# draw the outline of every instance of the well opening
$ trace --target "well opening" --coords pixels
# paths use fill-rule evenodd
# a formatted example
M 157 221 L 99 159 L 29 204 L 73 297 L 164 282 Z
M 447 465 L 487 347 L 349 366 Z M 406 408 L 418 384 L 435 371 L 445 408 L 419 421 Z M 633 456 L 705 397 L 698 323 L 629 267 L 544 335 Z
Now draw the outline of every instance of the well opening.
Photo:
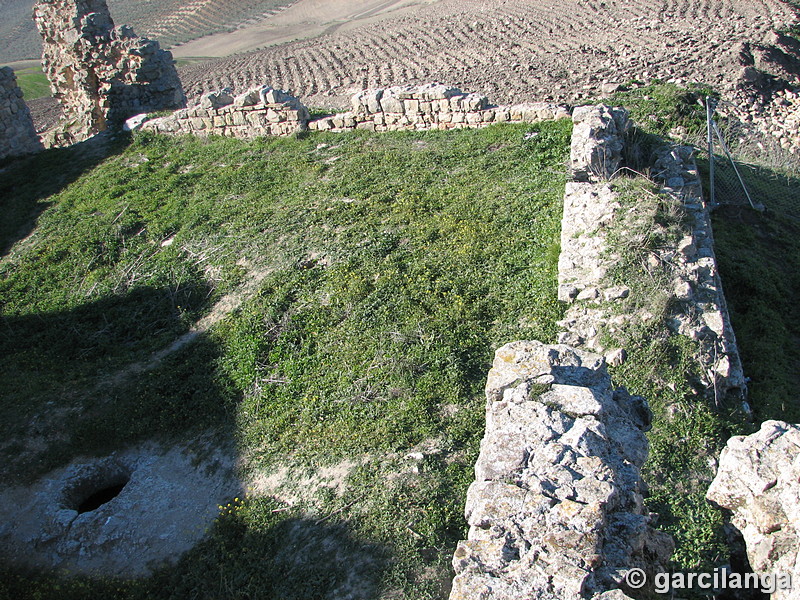
M 87 467 L 70 479 L 64 488 L 62 498 L 62 505 L 66 508 L 82 514 L 96 510 L 118 496 L 130 481 L 131 473 L 129 469 L 115 462 L 105 462 Z

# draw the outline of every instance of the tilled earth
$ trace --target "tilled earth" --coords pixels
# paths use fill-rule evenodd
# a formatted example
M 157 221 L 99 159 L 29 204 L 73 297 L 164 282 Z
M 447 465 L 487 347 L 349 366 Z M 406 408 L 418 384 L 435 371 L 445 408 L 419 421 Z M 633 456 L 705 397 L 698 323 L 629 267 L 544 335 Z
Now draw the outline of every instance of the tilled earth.
M 741 82 L 744 66 L 749 63 L 796 86 L 800 72 L 797 49 L 789 38 L 776 34 L 798 20 L 790 4 L 779 0 L 561 0 L 555 3 L 542 0 L 444 0 L 421 6 L 416 12 L 388 21 L 183 68 L 180 73 L 189 99 L 227 86 L 239 91 L 254 85 L 267 84 L 293 92 L 311 106 L 342 106 L 356 90 L 400 84 L 438 81 L 487 95 L 492 101 L 505 103 L 529 100 L 555 100 L 571 103 L 601 94 L 605 83 L 623 83 L 633 79 L 648 81 L 656 78 L 683 84 L 695 82 L 708 83 L 730 96 Z

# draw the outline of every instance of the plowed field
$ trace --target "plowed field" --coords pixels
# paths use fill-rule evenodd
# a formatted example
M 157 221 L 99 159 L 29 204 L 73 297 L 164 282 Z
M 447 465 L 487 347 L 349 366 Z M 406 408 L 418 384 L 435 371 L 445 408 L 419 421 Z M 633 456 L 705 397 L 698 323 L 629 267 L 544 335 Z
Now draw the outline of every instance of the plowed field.
M 354 90 L 404 83 L 440 81 L 487 94 L 492 100 L 504 102 L 531 99 L 573 100 L 598 94 L 603 83 L 659 78 L 683 83 L 704 82 L 724 90 L 732 88 L 743 72 L 740 54 L 752 50 L 758 68 L 795 78 L 791 49 L 781 46 L 775 32 L 792 24 L 797 17 L 790 5 L 779 0 L 564 0 L 557 2 L 538 0 L 441 0 L 397 17 L 347 31 L 337 31 L 312 39 L 285 44 L 182 69 L 182 77 L 189 97 L 230 85 L 236 90 L 263 83 L 290 90 L 310 104 L 328 105 L 343 104 Z

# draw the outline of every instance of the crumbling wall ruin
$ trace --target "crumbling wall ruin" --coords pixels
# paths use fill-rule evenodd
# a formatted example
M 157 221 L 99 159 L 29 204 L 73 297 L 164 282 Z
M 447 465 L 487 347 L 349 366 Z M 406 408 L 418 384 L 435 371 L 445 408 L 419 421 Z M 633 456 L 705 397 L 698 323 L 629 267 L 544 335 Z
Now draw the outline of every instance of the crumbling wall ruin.
M 42 145 L 37 135 L 27 106 L 23 99 L 23 94 L 17 83 L 16 77 L 12 69 L 8 67 L 1 67 L 0 72 L 0 159 L 34 153 L 42 149 Z
M 185 98 L 170 52 L 160 49 L 158 42 L 137 37 L 128 26 L 115 27 L 105 0 L 40 0 L 34 7 L 34 19 L 43 40 L 43 66 L 55 98 L 60 102 L 64 113 L 63 132 L 55 137 L 58 143 L 81 141 L 135 114 L 151 111 L 180 108 L 185 105 Z
M 649 451 L 644 431 L 649 428 L 650 411 L 643 399 L 612 388 L 603 357 L 583 350 L 519 341 L 498 349 L 487 382 L 486 432 L 475 469 L 476 479 L 468 491 L 465 512 L 470 528 L 467 540 L 459 543 L 453 561 L 456 574 L 450 600 L 486 599 L 575 600 L 586 598 L 629 598 L 620 590 L 609 596 L 611 589 L 624 589 L 624 577 L 629 569 L 641 568 L 652 582 L 654 573 L 664 570 L 674 547 L 670 536 L 653 529 L 643 501 L 644 485 L 638 473 Z
M 510 106 L 493 106 L 486 96 L 473 93 L 464 93 L 458 88 L 437 84 L 419 86 L 397 86 L 385 89 L 365 90 L 353 96 L 351 112 L 323 118 L 309 124 L 309 129 L 340 131 L 356 129 L 377 131 L 476 128 L 503 122 L 538 122 L 570 117 L 566 107 L 548 103 L 533 103 Z
M 353 96 L 353 111 L 311 120 L 308 109 L 296 98 L 284 92 L 265 86 L 253 88 L 234 98 L 232 90 L 225 90 L 204 96 L 199 104 L 161 118 L 145 120 L 142 129 L 171 134 L 217 135 L 246 138 L 268 135 L 287 135 L 307 130 L 342 132 L 356 130 L 382 131 L 478 128 L 501 122 L 531 123 L 570 117 L 566 107 L 547 103 L 538 103 L 509 106 L 492 106 L 485 96 L 462 92 L 456 88 L 438 84 L 420 86 L 401 86 L 379 90 L 367 90 Z
M 661 317 L 674 334 L 689 336 L 699 346 L 697 356 L 709 393 L 744 398 L 745 381 L 716 266 L 710 221 L 691 147 L 669 147 L 660 151 L 655 164 L 656 176 L 663 184 L 657 193 L 672 206 L 680 206 L 682 238 L 650 249 L 647 261 L 653 280 L 659 282 L 669 313 L 657 316 L 627 300 L 645 292 L 614 281 L 613 273 L 623 250 L 615 245 L 620 235 L 652 235 L 659 227 L 650 203 L 624 201 L 610 181 L 623 167 L 624 144 L 629 125 L 625 110 L 603 106 L 575 108 L 570 167 L 572 181 L 566 184 L 558 281 L 558 299 L 569 303 L 557 347 L 534 342 L 515 342 L 498 349 L 487 383 L 486 431 L 475 470 L 477 478 L 468 491 L 465 513 L 470 527 L 468 539 L 459 544 L 453 560 L 456 573 L 450 600 L 525 598 L 548 600 L 644 597 L 648 591 L 628 589 L 625 573 L 641 568 L 652 583 L 656 573 L 665 572 L 673 547 L 670 537 L 653 529 L 643 499 L 644 484 L 638 474 L 649 450 L 643 433 L 649 426 L 651 416 L 645 400 L 613 388 L 605 366 L 626 360 L 625 348 L 605 348 L 613 333 L 631 322 L 644 323 Z
M 607 348 L 604 334 L 613 334 L 632 322 L 646 323 L 660 317 L 643 307 L 633 311 L 621 309 L 624 304 L 635 305 L 637 290 L 614 281 L 611 272 L 621 259 L 621 250 L 610 243 L 611 232 L 644 246 L 637 237 L 662 235 L 651 203 L 638 202 L 624 206 L 619 192 L 609 180 L 621 165 L 624 132 L 628 129 L 625 111 L 602 106 L 576 108 L 573 115 L 575 123 L 571 153 L 571 172 L 577 181 L 568 182 L 565 191 L 559 264 L 559 299 L 571 304 L 560 324 L 564 330 L 558 342 L 607 354 L 610 361 L 624 361 L 624 348 Z M 678 146 L 663 149 L 655 162 L 655 175 L 662 184 L 658 192 L 668 204 L 682 211 L 681 239 L 649 248 L 645 260 L 648 271 L 654 281 L 665 281 L 664 289 L 655 290 L 666 298 L 667 324 L 672 331 L 696 341 L 699 349 L 696 358 L 700 364 L 704 387 L 718 400 L 727 395 L 743 398 L 746 391 L 745 379 L 716 264 L 710 216 L 703 200 L 700 179 L 691 148 Z
M 310 117 L 307 108 L 296 98 L 280 90 L 276 90 L 268 86 L 253 88 L 238 96 L 233 96 L 231 91 L 226 89 L 219 92 L 205 95 L 199 105 L 177 111 L 166 117 L 144 121 L 141 125 L 140 129 L 169 134 L 191 134 L 200 136 L 217 135 L 241 138 L 249 138 L 261 136 L 284 136 L 307 130 Z M 138 124 L 133 123 L 130 128 L 137 128 Z

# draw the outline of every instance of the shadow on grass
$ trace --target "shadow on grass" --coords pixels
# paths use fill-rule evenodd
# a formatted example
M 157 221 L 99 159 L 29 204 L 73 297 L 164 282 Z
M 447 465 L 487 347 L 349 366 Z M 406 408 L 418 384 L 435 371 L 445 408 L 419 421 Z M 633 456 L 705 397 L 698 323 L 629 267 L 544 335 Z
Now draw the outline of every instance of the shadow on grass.
M 129 135 L 114 139 L 104 135 L 98 135 L 91 139 L 67 148 L 45 150 L 37 155 L 13 160 L 0 161 L 0 214 L 4 215 L 0 221 L 0 257 L 5 256 L 16 242 L 25 238 L 34 231 L 39 215 L 53 204 L 48 199 L 110 156 L 121 153 L 130 141 Z
M 0 322 L 0 349 L 5 359 L 0 370 L 0 393 L 6 400 L 0 407 L 0 438 L 5 441 L 1 454 L 5 481 L 28 481 L 81 455 L 103 455 L 143 439 L 186 440 L 213 429 L 222 441 L 236 439 L 236 412 L 243 394 L 227 377 L 220 364 L 221 348 L 212 335 L 202 333 L 151 365 L 152 351 L 162 349 L 186 333 L 189 328 L 174 311 L 175 300 L 168 289 L 140 288 L 121 296 L 111 296 L 68 311 L 3 318 Z M 336 509 L 325 517 L 313 520 L 269 498 L 252 498 L 220 517 L 206 538 L 177 563 L 140 580 L 76 577 L 50 571 L 0 567 L 0 597 L 31 598 L 260 598 L 291 600 L 339 597 L 373 599 L 388 560 L 388 551 L 380 545 L 358 540 Z M 205 289 L 198 288 L 195 299 L 205 297 Z M 190 305 L 193 298 L 183 298 L 179 302 Z
M 762 203 L 767 208 L 762 214 L 751 209 L 746 199 L 733 197 L 734 193 L 743 194 L 738 182 L 722 181 L 717 197 L 723 204 L 713 212 L 713 220 L 718 264 L 746 376 L 750 377 L 749 398 L 758 422 L 770 419 L 778 419 L 795 422 L 800 418 L 800 404 L 795 393 L 800 380 L 800 307 L 796 300 L 800 280 L 800 179 L 780 175 L 768 169 L 754 169 L 740 164 L 740 171 L 754 201 Z M 708 161 L 698 161 L 707 183 Z
M 150 583 L 151 588 L 142 597 L 165 597 L 155 595 L 161 590 L 174 590 L 167 598 L 258 598 L 279 600 L 311 600 L 327 598 L 351 598 L 355 600 L 369 600 L 377 597 L 380 577 L 388 557 L 385 548 L 355 539 L 346 523 L 331 524 L 317 520 L 293 516 L 285 519 L 280 512 L 271 512 L 268 506 L 261 506 L 259 512 L 269 514 L 272 521 L 263 528 L 245 525 L 246 517 L 221 523 L 212 537 L 186 557 L 175 570 L 165 570 L 155 575 Z M 269 506 L 271 500 L 255 501 Z M 271 510 L 281 511 L 280 506 Z
M 139 580 L 108 578 L 69 577 L 36 569 L 22 570 L 0 566 L 0 598 L 50 600 L 87 600 L 97 598 L 113 598 L 117 600 L 215 600 L 219 599 L 310 600 L 333 598 L 348 598 L 352 600 L 369 600 L 379 597 L 379 583 L 388 559 L 387 550 L 379 545 L 357 540 L 347 523 L 328 523 L 286 514 L 285 509 L 270 499 L 258 499 L 231 515 L 223 515 L 207 537 L 174 565 L 161 568 L 150 577 Z M 264 522 L 253 522 L 253 508 L 266 517 Z
M 0 317 L 0 397 L 0 431 L 2 464 L 0 472 L 14 480 L 29 480 L 81 453 L 95 454 L 116 448 L 147 436 L 183 436 L 187 431 L 211 427 L 231 436 L 235 409 L 241 396 L 216 367 L 220 350 L 204 333 L 151 365 L 153 354 L 168 347 L 188 332 L 192 321 L 176 307 L 192 307 L 192 316 L 202 313 L 207 306 L 210 288 L 198 282 L 181 290 L 141 287 L 122 295 L 111 295 L 66 311 Z

